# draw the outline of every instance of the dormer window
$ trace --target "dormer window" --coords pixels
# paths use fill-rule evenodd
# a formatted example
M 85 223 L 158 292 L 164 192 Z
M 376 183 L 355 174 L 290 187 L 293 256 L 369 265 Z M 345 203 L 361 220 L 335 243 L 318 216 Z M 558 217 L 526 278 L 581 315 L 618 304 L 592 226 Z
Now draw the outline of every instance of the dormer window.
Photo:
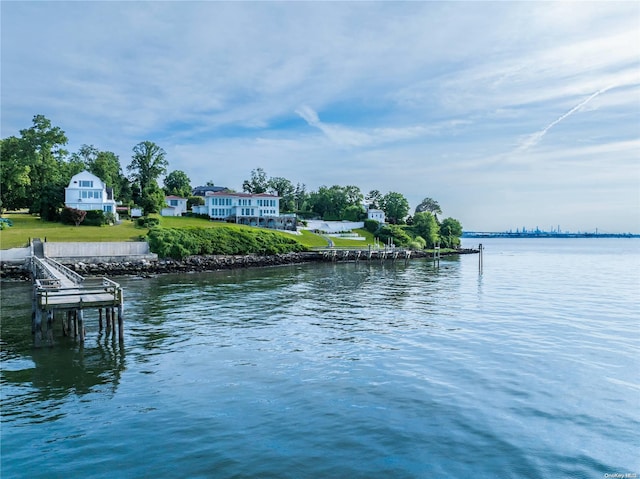
M 79 183 L 79 187 L 93 188 L 93 181 L 91 180 L 80 180 Z

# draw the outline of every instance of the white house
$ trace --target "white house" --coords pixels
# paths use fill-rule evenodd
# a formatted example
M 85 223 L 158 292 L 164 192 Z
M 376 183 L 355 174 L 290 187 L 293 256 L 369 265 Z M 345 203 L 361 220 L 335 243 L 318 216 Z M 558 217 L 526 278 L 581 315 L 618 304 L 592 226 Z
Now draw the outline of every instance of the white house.
M 100 210 L 106 213 L 112 213 L 118 221 L 116 206 L 116 202 L 113 196 L 113 189 L 107 187 L 101 179 L 86 170 L 73 176 L 69 182 L 69 186 L 65 188 L 65 206 L 72 208 L 89 211 L 94 210 Z
M 178 196 L 170 195 L 165 197 L 166 207 L 161 210 L 161 216 L 180 216 L 187 211 L 187 198 L 180 197 Z
M 385 215 L 384 211 L 377 209 L 368 209 L 367 214 L 367 218 L 370 219 L 383 223 L 385 222 Z
M 195 206 L 191 209 L 195 213 L 208 215 L 212 220 L 224 220 L 254 226 L 295 230 L 296 224 L 295 216 L 281 216 L 279 212 L 279 196 L 264 193 L 256 194 L 221 191 L 214 192 L 208 191 L 204 197 L 205 205 Z

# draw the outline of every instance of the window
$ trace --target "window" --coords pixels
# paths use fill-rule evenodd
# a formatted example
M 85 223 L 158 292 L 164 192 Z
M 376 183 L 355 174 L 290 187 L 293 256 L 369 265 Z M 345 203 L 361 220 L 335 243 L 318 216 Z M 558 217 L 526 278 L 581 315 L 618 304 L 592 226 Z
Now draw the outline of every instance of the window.
M 80 180 L 79 182 L 79 186 L 85 188 L 92 188 L 93 186 L 93 181 L 91 180 Z
M 170 206 L 176 207 L 177 205 L 178 207 L 178 200 L 173 199 L 171 200 L 170 201 Z

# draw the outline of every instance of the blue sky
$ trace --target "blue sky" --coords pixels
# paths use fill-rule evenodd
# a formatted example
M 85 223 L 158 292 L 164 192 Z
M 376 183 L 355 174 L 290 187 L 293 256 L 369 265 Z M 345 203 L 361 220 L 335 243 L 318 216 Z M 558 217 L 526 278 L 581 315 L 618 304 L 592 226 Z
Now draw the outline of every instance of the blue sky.
M 404 193 L 413 208 L 426 196 L 439 200 L 445 215 L 459 219 L 467 230 L 502 230 L 521 227 L 589 231 L 640 232 L 640 2 L 204 2 L 1 2 L 1 133 L 2 139 L 30 126 L 34 115 L 43 114 L 68 134 L 70 152 L 87 143 L 118 154 L 123 168 L 130 162 L 133 146 L 143 140 L 153 140 L 166 151 L 170 170 L 185 170 L 194 186 L 209 181 L 239 190 L 254 168 L 304 184 L 311 190 L 336 184 Z

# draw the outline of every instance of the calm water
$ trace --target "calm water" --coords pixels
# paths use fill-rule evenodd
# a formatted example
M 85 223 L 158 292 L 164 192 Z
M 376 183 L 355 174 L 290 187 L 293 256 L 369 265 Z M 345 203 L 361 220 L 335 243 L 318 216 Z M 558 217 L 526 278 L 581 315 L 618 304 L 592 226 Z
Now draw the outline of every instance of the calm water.
M 428 261 L 290 266 L 278 268 L 120 280 L 125 288 L 126 333 L 124 346 L 98 334 L 96 316 L 90 316 L 85 347 L 62 338 L 58 321 L 54 348 L 31 348 L 29 284 L 2 282 L 2 373 L 1 478 L 141 477 L 202 478 L 417 478 L 450 477 L 604 478 L 606 474 L 640 473 L 640 241 L 627 239 L 485 240 L 484 274 L 479 275 L 477 255 L 442 261 L 438 270 Z

